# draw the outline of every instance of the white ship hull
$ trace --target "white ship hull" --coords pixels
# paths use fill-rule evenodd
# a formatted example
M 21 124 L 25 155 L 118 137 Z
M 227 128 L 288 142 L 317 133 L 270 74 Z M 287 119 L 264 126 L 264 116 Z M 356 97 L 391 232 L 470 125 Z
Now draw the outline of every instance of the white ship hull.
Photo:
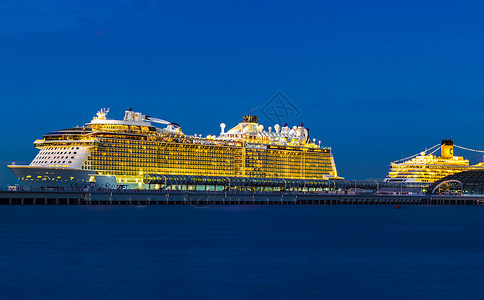
M 115 188 L 117 187 L 115 178 L 110 176 L 102 176 L 103 180 L 92 170 L 85 170 L 65 168 L 34 167 L 30 166 L 24 166 L 10 165 L 9 167 L 26 189 L 53 188 L 85 188 L 94 184 L 99 187 L 106 188 Z
M 400 183 L 398 182 L 407 183 L 412 183 L 421 182 L 415 178 L 405 178 L 401 177 L 403 178 L 386 178 L 385 177 L 384 182 L 395 182 Z

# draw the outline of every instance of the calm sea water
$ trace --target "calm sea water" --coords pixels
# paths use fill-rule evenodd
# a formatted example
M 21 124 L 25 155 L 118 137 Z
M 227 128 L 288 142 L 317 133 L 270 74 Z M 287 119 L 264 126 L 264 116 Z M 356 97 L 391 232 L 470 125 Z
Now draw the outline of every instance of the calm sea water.
M 398 210 L 388 206 L 215 206 L 203 208 L 188 206 L 1 206 L 0 211 L 0 297 L 8 299 L 208 299 L 286 298 L 291 299 L 320 298 L 363 298 L 478 299 L 484 296 L 484 207 L 446 206 L 406 206 Z

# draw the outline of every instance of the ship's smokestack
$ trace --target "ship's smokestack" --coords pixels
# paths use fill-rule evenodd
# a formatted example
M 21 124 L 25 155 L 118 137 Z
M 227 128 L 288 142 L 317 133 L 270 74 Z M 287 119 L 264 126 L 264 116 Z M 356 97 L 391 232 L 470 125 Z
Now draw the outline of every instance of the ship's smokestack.
M 258 117 L 256 116 L 249 115 L 245 115 L 243 118 L 243 122 L 248 123 L 257 123 L 258 121 Z
M 451 158 L 454 156 L 453 149 L 453 140 L 442 140 L 441 143 L 441 157 L 444 158 Z

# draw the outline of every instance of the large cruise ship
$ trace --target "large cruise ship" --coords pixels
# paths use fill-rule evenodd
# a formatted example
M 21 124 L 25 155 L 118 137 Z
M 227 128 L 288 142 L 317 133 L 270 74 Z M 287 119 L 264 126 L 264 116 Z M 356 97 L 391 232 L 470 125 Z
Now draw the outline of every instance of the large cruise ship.
M 414 156 L 410 159 L 399 162 L 392 162 L 390 165 L 390 170 L 388 176 L 383 180 L 387 182 L 426 183 L 433 183 L 447 176 L 464 171 L 473 170 L 480 170 L 484 169 L 484 162 L 474 165 L 470 165 L 468 160 L 460 156 L 454 156 L 454 144 L 452 140 L 442 140 L 440 146 L 441 156 L 439 157 L 427 152 L 440 145 L 437 145 L 428 150 Z M 476 151 L 461 147 L 459 147 L 467 150 Z M 433 152 L 437 151 L 440 148 L 436 148 Z
M 308 131 L 303 125 L 290 127 L 276 124 L 265 131 L 263 125 L 259 124 L 256 116 L 244 116 L 243 121 L 226 132 L 224 123 L 220 124 L 221 134 L 204 137 L 184 134 L 178 124 L 152 117 L 130 110 L 126 111 L 123 120 L 113 120 L 106 118 L 109 110 L 101 109 L 91 121 L 82 127 L 76 127 L 51 132 L 33 143 L 40 150 L 29 165 L 10 165 L 9 167 L 26 188 L 72 187 L 77 188 L 92 186 L 107 188 L 146 188 L 142 177 L 147 174 L 197 175 L 269 178 L 314 179 L 339 179 L 330 147 L 320 147 L 320 142 L 310 140 Z M 152 124 L 163 124 L 159 128 Z

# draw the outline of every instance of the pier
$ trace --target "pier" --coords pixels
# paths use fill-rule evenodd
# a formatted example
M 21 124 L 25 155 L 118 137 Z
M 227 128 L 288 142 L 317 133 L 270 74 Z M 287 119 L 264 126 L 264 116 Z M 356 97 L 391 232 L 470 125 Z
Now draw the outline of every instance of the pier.
M 367 194 L 329 194 L 307 193 L 255 193 L 249 192 L 241 193 L 219 192 L 155 191 L 147 191 L 142 190 L 138 191 L 0 191 L 0 205 L 186 205 L 199 206 L 222 205 L 484 205 L 484 196 L 447 196 L 425 195 L 389 195 Z

